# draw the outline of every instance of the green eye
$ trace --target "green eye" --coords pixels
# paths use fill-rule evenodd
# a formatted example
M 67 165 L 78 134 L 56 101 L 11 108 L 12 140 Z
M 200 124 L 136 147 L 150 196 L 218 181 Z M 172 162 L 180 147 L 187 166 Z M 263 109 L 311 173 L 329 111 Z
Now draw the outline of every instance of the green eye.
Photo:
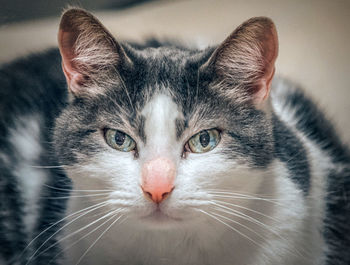
M 215 148 L 219 142 L 221 138 L 220 136 L 220 132 L 216 129 L 212 129 L 208 130 L 204 130 L 200 132 L 195 135 L 188 141 L 188 145 L 191 152 L 196 153 L 202 153 L 207 152 Z
M 112 129 L 106 129 L 105 132 L 105 139 L 108 145 L 117 150 L 125 152 L 129 152 L 135 149 L 136 145 L 134 140 L 128 135 L 120 131 Z

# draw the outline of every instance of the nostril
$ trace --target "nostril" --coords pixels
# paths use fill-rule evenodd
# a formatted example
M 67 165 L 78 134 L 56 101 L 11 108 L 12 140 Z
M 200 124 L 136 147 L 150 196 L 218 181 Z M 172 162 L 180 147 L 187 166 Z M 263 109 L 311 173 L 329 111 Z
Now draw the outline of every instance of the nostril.
M 162 200 L 166 199 L 169 195 L 174 189 L 174 188 L 173 186 L 169 192 L 165 192 L 160 196 L 162 196 Z
M 164 192 L 156 191 L 150 191 L 146 190 L 141 184 L 141 188 L 146 198 L 151 200 L 156 203 L 159 203 L 166 199 L 170 194 L 173 191 L 174 187 L 171 188 L 170 191 Z
M 144 194 L 151 199 L 152 199 L 152 194 L 150 192 L 143 190 Z

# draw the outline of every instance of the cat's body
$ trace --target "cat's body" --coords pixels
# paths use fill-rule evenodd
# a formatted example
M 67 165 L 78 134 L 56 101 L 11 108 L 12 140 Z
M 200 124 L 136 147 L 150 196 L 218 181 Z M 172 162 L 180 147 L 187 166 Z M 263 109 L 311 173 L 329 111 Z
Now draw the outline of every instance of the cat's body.
M 154 48 L 136 47 L 111 41 L 100 41 L 94 59 L 90 61 L 92 41 L 86 41 L 85 32 L 76 39 L 76 60 L 66 59 L 73 54 L 68 52 L 70 28 L 75 28 L 74 17 L 80 17 L 79 25 L 95 23 L 90 36 L 109 36 L 90 15 L 78 10 L 73 17 L 67 14 L 61 25 L 60 45 L 64 69 L 70 92 L 66 88 L 60 68 L 58 50 L 53 50 L 3 66 L 0 72 L 0 162 L 1 211 L 0 216 L 0 264 L 77 264 L 168 264 L 237 264 L 242 265 L 349 264 L 350 230 L 350 157 L 348 149 L 343 146 L 329 123 L 313 103 L 294 84 L 278 79 L 273 82 L 271 96 L 267 97 L 273 72 L 269 70 L 276 57 L 270 45 L 266 52 L 266 66 L 262 76 L 258 68 L 246 68 L 240 56 L 226 58 L 231 44 L 239 51 L 238 41 L 246 28 L 257 35 L 265 27 L 266 35 L 271 26 L 266 19 L 251 20 L 234 33 L 218 48 L 199 51 L 167 46 Z M 121 151 L 108 145 L 108 134 L 115 133 L 115 129 L 124 133 L 121 138 L 114 137 L 113 141 L 129 139 L 137 144 L 133 149 Z M 162 176 L 169 176 L 164 185 L 155 187 Z M 238 60 L 232 73 L 229 64 L 230 60 Z M 108 53 L 111 42 L 117 56 Z M 70 187 L 69 176 L 74 184 L 67 204 Z M 249 80 L 264 82 L 253 87 Z M 197 138 L 202 146 L 190 146 Z M 196 149 L 211 145 L 213 150 Z M 60 223 L 67 205 L 66 218 Z M 196 137 L 203 129 L 207 134 Z M 204 140 L 210 134 L 209 143 Z M 158 189 L 163 189 L 157 198 Z

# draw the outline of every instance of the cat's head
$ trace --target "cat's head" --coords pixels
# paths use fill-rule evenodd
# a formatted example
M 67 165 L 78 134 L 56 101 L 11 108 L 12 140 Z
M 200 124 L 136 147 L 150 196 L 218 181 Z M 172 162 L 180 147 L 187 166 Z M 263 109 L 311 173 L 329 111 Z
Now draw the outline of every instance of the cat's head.
M 108 209 L 119 210 L 131 218 L 142 221 L 173 223 L 197 219 L 214 205 L 215 197 L 225 191 L 258 194 L 268 187 L 270 165 L 273 159 L 273 143 L 271 131 L 269 93 L 278 48 L 276 31 L 272 20 L 263 17 L 250 19 L 239 27 L 218 47 L 198 50 L 167 46 L 155 48 L 136 48 L 130 45 L 118 43 L 95 17 L 83 10 L 72 8 L 63 14 L 59 31 L 59 46 L 62 57 L 62 66 L 67 80 L 71 101 L 57 120 L 54 135 L 55 150 L 68 175 L 74 181 L 76 189 L 100 190 L 101 196 L 95 196 L 95 202 L 108 201 Z

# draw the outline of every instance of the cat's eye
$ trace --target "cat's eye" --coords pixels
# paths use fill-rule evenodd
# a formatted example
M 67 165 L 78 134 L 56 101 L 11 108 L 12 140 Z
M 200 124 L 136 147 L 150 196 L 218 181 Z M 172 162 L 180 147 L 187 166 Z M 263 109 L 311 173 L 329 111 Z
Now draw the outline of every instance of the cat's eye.
M 215 148 L 218 144 L 221 138 L 220 136 L 220 132 L 216 129 L 212 129 L 208 130 L 203 130 L 200 132 L 191 137 L 191 138 L 188 142 L 188 147 L 192 153 L 202 153 L 207 152 Z
M 135 149 L 136 145 L 135 141 L 128 135 L 123 132 L 117 130 L 111 129 L 105 129 L 104 135 L 106 141 L 108 145 L 117 150 L 125 152 L 129 152 Z

